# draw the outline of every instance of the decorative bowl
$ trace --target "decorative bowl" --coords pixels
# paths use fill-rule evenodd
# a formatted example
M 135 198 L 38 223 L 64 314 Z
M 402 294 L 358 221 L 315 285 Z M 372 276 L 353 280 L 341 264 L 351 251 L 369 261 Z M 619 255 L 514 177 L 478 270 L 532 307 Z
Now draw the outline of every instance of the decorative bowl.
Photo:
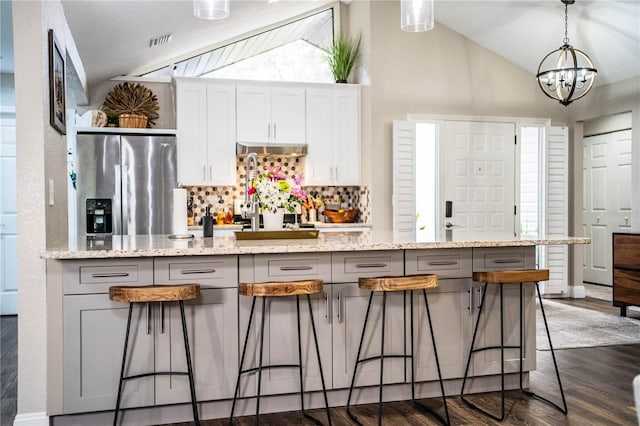
M 352 223 L 355 219 L 359 211 L 358 209 L 352 209 L 350 210 L 325 210 L 324 213 L 331 221 L 333 223 Z

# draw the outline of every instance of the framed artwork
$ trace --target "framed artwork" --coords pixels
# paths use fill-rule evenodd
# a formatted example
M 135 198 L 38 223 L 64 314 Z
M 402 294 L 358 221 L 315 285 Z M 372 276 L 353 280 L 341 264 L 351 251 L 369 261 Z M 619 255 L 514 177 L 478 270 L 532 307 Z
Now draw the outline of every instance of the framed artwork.
M 50 123 L 59 133 L 64 135 L 66 131 L 65 85 L 65 70 L 64 55 L 59 44 L 55 38 L 53 30 L 49 29 L 48 33 L 49 51 L 49 82 L 50 104 Z

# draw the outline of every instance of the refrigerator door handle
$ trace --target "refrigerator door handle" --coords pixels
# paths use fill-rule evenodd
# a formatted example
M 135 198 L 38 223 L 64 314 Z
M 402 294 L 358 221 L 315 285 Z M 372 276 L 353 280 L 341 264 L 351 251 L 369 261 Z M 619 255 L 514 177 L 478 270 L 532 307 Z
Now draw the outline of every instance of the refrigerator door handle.
M 129 199 L 129 193 L 128 170 L 128 166 L 122 164 L 121 168 L 122 190 L 121 188 L 122 194 L 121 200 L 122 206 L 122 235 L 128 235 L 129 233 L 128 227 L 130 222 Z
M 118 164 L 114 165 L 115 186 L 114 190 L 113 211 L 114 212 L 113 216 L 114 220 L 113 229 L 113 234 L 118 234 L 122 228 L 123 224 L 122 209 L 122 183 L 121 166 Z

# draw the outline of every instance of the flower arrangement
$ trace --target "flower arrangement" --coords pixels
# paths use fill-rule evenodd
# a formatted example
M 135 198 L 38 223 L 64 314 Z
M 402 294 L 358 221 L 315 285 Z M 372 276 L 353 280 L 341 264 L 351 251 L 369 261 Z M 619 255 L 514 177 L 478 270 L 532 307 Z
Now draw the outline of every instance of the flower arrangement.
M 288 178 L 281 173 L 281 167 L 277 166 L 269 169 L 254 180 L 252 187 L 248 189 L 248 194 L 253 196 L 260 206 L 262 211 L 276 212 L 278 208 L 283 208 L 291 213 L 295 212 L 296 206 L 301 205 L 306 201 L 307 197 L 305 191 L 301 188 L 301 183 L 303 179 L 303 174 L 294 175 L 293 178 Z

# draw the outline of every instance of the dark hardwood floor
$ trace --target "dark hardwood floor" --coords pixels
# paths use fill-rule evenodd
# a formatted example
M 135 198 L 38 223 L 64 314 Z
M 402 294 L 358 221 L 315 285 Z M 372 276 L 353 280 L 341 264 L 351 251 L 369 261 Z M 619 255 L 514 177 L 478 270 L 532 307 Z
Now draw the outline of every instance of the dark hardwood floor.
M 633 425 L 637 423 L 631 382 L 634 376 L 640 373 L 640 344 L 633 345 L 557 350 L 556 355 L 560 368 L 569 411 L 566 417 L 545 403 L 527 397 L 516 391 L 508 392 L 507 404 L 508 418 L 502 423 L 495 422 L 466 407 L 457 396 L 447 397 L 452 424 L 461 425 Z M 17 375 L 17 316 L 3 316 L 0 321 L 1 343 L 1 354 L 0 387 L 2 391 L 1 426 L 11 425 L 16 412 Z M 385 425 L 424 425 L 439 424 L 432 418 L 405 401 L 385 404 L 383 412 Z M 555 380 L 550 351 L 538 351 L 538 369 L 531 374 L 531 389 L 555 397 Z M 302 418 L 299 412 L 261 415 L 261 423 L 267 425 L 309 425 L 314 423 Z M 561 302 L 602 312 L 618 315 L 620 310 L 611 306 L 611 302 L 587 297 L 583 299 L 555 299 Z M 353 411 L 364 425 L 377 425 L 377 404 L 368 404 L 354 407 Z M 343 406 L 331 410 L 333 425 L 352 425 Z M 499 409 L 499 392 L 474 396 L 490 406 Z M 440 399 L 431 399 L 422 401 L 436 411 L 441 410 Z M 228 419 L 202 421 L 203 426 L 228 425 Z M 255 417 L 249 416 L 237 419 L 234 423 L 240 425 L 254 424 Z M 325 423 L 324 410 L 311 410 L 313 414 Z M 629 311 L 629 316 L 640 319 L 640 312 Z M 191 423 L 183 423 L 170 426 L 185 426 Z
M 17 316 L 2 316 L 0 319 L 0 418 L 0 426 L 11 426 L 17 410 Z

